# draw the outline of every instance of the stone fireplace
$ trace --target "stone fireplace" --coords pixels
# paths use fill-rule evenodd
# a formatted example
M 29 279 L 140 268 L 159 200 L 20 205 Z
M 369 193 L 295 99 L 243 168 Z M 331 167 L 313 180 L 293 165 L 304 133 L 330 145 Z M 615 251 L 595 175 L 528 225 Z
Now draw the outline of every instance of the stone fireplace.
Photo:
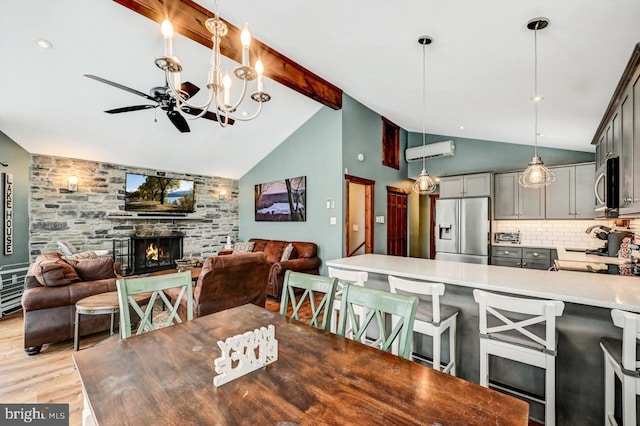
M 163 270 L 176 268 L 175 261 L 183 257 L 183 234 L 177 233 L 173 233 L 168 235 L 138 235 L 130 237 L 130 251 L 132 257 L 133 274 L 139 274 L 148 273 Z

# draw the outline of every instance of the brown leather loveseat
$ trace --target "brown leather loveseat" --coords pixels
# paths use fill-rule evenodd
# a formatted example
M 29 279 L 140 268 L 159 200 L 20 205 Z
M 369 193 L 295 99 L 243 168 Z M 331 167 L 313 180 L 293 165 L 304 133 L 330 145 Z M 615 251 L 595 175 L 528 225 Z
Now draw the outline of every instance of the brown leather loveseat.
M 43 344 L 58 342 L 74 338 L 75 304 L 79 300 L 93 295 L 117 290 L 116 283 L 120 267 L 110 259 L 90 259 L 78 262 L 72 260 L 64 261 L 59 253 L 46 253 L 37 257 L 30 267 L 25 279 L 25 290 L 22 296 L 22 302 L 24 318 L 24 347 L 27 354 L 34 355 L 40 352 Z M 82 336 L 110 329 L 110 317 L 105 315 L 83 316 L 78 333 Z
M 321 261 L 317 254 L 317 245 L 311 242 L 307 242 L 271 240 L 253 238 L 248 241 L 254 243 L 253 252 L 264 252 L 266 256 L 267 262 L 271 265 L 267 285 L 267 294 L 280 300 L 283 286 L 285 272 L 288 270 L 318 275 Z M 291 242 L 293 249 L 287 260 L 282 260 L 282 256 L 286 248 Z
M 199 317 L 234 307 L 250 303 L 263 307 L 266 305 L 266 282 L 269 272 L 270 265 L 268 264 L 264 253 L 242 253 L 240 254 L 208 257 L 205 261 L 193 290 L 194 308 L 194 317 Z M 176 288 L 165 290 L 175 303 L 180 289 Z M 185 318 L 186 301 L 183 297 L 179 310 L 181 318 Z

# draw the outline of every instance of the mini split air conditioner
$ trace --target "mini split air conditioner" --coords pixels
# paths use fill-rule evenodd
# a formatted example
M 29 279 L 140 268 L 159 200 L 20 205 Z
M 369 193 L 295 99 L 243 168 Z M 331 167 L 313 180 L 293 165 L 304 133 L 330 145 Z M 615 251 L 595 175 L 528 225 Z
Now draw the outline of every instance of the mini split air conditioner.
M 409 162 L 419 161 L 426 157 L 427 159 L 440 157 L 453 156 L 455 152 L 455 145 L 453 140 L 449 140 L 406 149 L 405 154 L 406 160 Z

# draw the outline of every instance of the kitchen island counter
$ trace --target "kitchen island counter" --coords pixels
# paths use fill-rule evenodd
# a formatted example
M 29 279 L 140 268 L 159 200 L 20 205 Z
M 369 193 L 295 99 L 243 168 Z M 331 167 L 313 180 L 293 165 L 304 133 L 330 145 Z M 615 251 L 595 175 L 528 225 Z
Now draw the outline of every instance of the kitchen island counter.
M 358 270 L 387 275 L 394 275 L 411 279 L 441 282 L 449 284 L 532 297 L 560 300 L 567 302 L 603 308 L 615 308 L 640 313 L 640 278 L 615 275 L 568 271 L 559 271 L 555 272 L 495 266 L 416 258 L 410 258 L 373 254 L 364 255 L 328 261 L 327 265 L 335 268 Z
M 612 324 L 610 309 L 616 308 L 640 313 L 640 278 L 587 272 L 560 271 L 556 272 L 444 261 L 371 254 L 327 261 L 327 266 L 345 269 L 367 271 L 369 275 L 365 286 L 389 290 L 387 276 L 391 275 L 417 280 L 443 282 L 447 287 L 441 303 L 459 308 L 457 327 L 457 372 L 459 377 L 479 384 L 479 351 L 478 308 L 472 293 L 475 288 L 518 296 L 560 300 L 566 303 L 563 315 L 557 319 L 558 341 L 558 354 L 556 360 L 556 400 L 557 424 L 589 426 L 603 425 L 604 419 L 604 364 L 599 342 L 602 337 L 621 338 L 622 330 Z M 493 357 L 491 363 L 491 380 L 539 395 L 544 395 L 544 370 Z M 431 355 L 431 339 L 415 334 L 416 351 L 427 355 Z M 532 403 L 530 409 L 532 419 L 544 419 L 543 405 Z M 442 339 L 445 346 L 448 339 Z

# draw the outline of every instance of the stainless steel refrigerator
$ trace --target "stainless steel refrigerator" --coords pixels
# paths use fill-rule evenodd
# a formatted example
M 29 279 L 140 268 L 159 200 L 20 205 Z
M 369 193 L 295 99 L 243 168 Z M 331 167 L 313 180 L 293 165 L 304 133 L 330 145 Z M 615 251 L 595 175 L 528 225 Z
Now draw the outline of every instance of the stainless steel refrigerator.
M 470 263 L 489 264 L 489 256 L 491 230 L 490 213 L 490 198 L 480 198 L 442 199 L 436 200 L 435 215 L 435 231 L 436 259 L 456 261 Z

